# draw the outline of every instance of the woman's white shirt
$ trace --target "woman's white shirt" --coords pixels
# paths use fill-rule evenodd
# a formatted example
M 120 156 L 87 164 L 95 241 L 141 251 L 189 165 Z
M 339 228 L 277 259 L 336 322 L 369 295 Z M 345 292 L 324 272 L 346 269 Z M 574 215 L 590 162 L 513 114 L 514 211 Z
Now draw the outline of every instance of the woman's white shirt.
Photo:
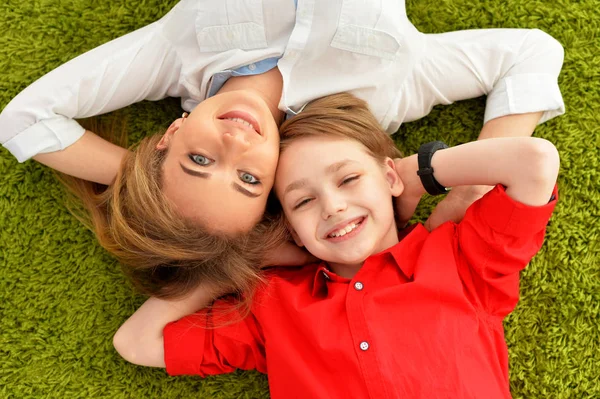
M 565 111 L 557 80 L 563 60 L 563 47 L 548 35 L 538 30 L 505 29 L 464 31 L 439 34 L 421 34 L 408 20 L 403 1 L 387 0 L 368 2 L 357 0 L 298 0 L 296 5 L 293 0 L 183 0 L 158 21 L 87 52 L 50 72 L 29 86 L 12 100 L 0 115 L 0 141 L 21 163 L 37 154 L 64 149 L 82 137 L 84 130 L 74 119 L 106 113 L 142 100 L 158 100 L 169 96 L 181 98 L 182 109 L 190 111 L 208 96 L 214 75 L 275 57 L 285 82 L 279 108 L 290 114 L 298 113 L 308 101 L 327 95 L 347 91 L 367 101 L 373 113 L 388 132 L 394 133 L 402 122 L 418 119 L 429 113 L 433 106 L 488 94 L 485 121 L 509 114 L 544 111 L 541 123 Z

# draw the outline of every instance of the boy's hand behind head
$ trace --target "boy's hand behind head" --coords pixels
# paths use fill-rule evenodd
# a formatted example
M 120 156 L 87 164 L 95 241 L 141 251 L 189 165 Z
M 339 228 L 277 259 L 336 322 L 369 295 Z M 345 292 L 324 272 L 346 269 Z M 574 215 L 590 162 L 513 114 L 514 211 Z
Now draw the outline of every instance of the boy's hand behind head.
M 416 154 L 408 157 L 400 159 L 401 158 L 394 159 L 396 170 L 404 186 L 404 190 L 400 196 L 394 198 L 394 207 L 398 229 L 404 228 L 414 213 L 424 192 L 422 184 L 416 172 L 418 168 Z
M 493 188 L 493 186 L 460 186 L 452 189 L 447 195 L 435 208 L 425 223 L 426 228 L 431 231 L 447 221 L 451 221 L 457 223 L 461 221 L 470 205 L 481 197 Z
M 277 266 L 300 266 L 318 261 L 319 260 L 303 248 L 299 247 L 292 242 L 286 241 L 270 253 L 267 253 L 263 262 L 262 267 Z

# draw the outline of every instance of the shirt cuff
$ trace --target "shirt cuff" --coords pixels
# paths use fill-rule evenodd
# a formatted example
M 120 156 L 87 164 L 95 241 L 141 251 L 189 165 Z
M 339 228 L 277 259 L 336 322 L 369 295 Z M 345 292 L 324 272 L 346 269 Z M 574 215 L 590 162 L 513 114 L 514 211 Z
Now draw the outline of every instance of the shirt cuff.
M 550 74 L 519 74 L 521 75 L 508 76 L 499 81 L 490 94 L 488 95 L 484 119 L 484 123 L 499 117 L 508 115 L 544 111 L 543 115 L 538 123 L 542 123 L 556 116 L 562 115 L 565 111 L 565 107 L 556 77 Z
M 24 130 L 4 143 L 3 146 L 11 152 L 16 157 L 19 162 L 23 162 L 38 154 L 63 150 L 74 143 L 84 135 L 85 129 L 78 124 L 75 120 L 64 117 L 58 117 L 52 119 L 42 120 Z
M 532 206 L 521 203 L 515 200 L 508 195 L 502 185 L 497 185 L 480 200 L 478 210 L 483 220 L 495 231 L 516 237 L 521 236 L 530 236 L 545 228 L 552 214 L 558 199 L 558 194 L 556 184 L 547 204 L 540 206 Z
M 177 321 L 170 323 L 163 328 L 164 357 L 167 373 L 172 376 L 179 375 L 201 375 L 200 369 L 203 359 L 206 334 L 207 317 L 206 312 L 201 312 L 193 315 L 187 316 Z

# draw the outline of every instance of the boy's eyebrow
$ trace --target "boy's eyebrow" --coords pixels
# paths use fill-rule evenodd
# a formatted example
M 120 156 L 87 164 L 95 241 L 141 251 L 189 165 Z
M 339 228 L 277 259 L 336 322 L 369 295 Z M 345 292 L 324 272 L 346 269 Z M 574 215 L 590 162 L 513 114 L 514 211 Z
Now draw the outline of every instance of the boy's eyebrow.
M 350 163 L 356 163 L 356 161 L 348 159 L 346 159 L 332 164 L 326 168 L 325 173 L 327 174 L 331 174 L 336 172 L 345 166 Z M 301 179 L 296 181 L 295 181 L 288 185 L 285 189 L 283 195 L 284 196 L 291 191 L 299 189 L 303 187 L 308 184 L 308 179 Z
M 308 181 L 307 179 L 301 179 L 295 181 L 287 186 L 284 191 L 283 196 L 287 195 L 291 191 L 299 189 L 307 185 Z
M 334 173 L 336 172 L 345 166 L 350 163 L 357 162 L 349 159 L 345 159 L 345 160 L 340 161 L 333 164 L 328 167 L 327 166 L 326 173 L 329 174 Z

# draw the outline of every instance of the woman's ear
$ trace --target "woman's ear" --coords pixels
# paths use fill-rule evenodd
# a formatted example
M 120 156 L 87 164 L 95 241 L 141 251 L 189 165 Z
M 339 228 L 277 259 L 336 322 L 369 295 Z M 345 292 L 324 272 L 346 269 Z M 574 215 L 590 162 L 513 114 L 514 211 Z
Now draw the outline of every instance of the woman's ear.
M 296 245 L 300 247 L 304 247 L 304 246 L 300 238 L 293 227 L 291 225 L 286 218 L 285 223 L 285 225 L 286 227 L 290 233 Z
M 404 185 L 396 169 L 395 162 L 389 157 L 384 160 L 384 171 L 386 179 L 389 185 L 392 196 L 397 197 L 401 195 L 404 190 Z
M 187 116 L 184 112 L 185 116 L 174 121 L 163 135 L 160 141 L 157 143 L 156 148 L 158 150 L 165 150 L 169 147 L 170 141 L 173 135 L 178 131 Z

